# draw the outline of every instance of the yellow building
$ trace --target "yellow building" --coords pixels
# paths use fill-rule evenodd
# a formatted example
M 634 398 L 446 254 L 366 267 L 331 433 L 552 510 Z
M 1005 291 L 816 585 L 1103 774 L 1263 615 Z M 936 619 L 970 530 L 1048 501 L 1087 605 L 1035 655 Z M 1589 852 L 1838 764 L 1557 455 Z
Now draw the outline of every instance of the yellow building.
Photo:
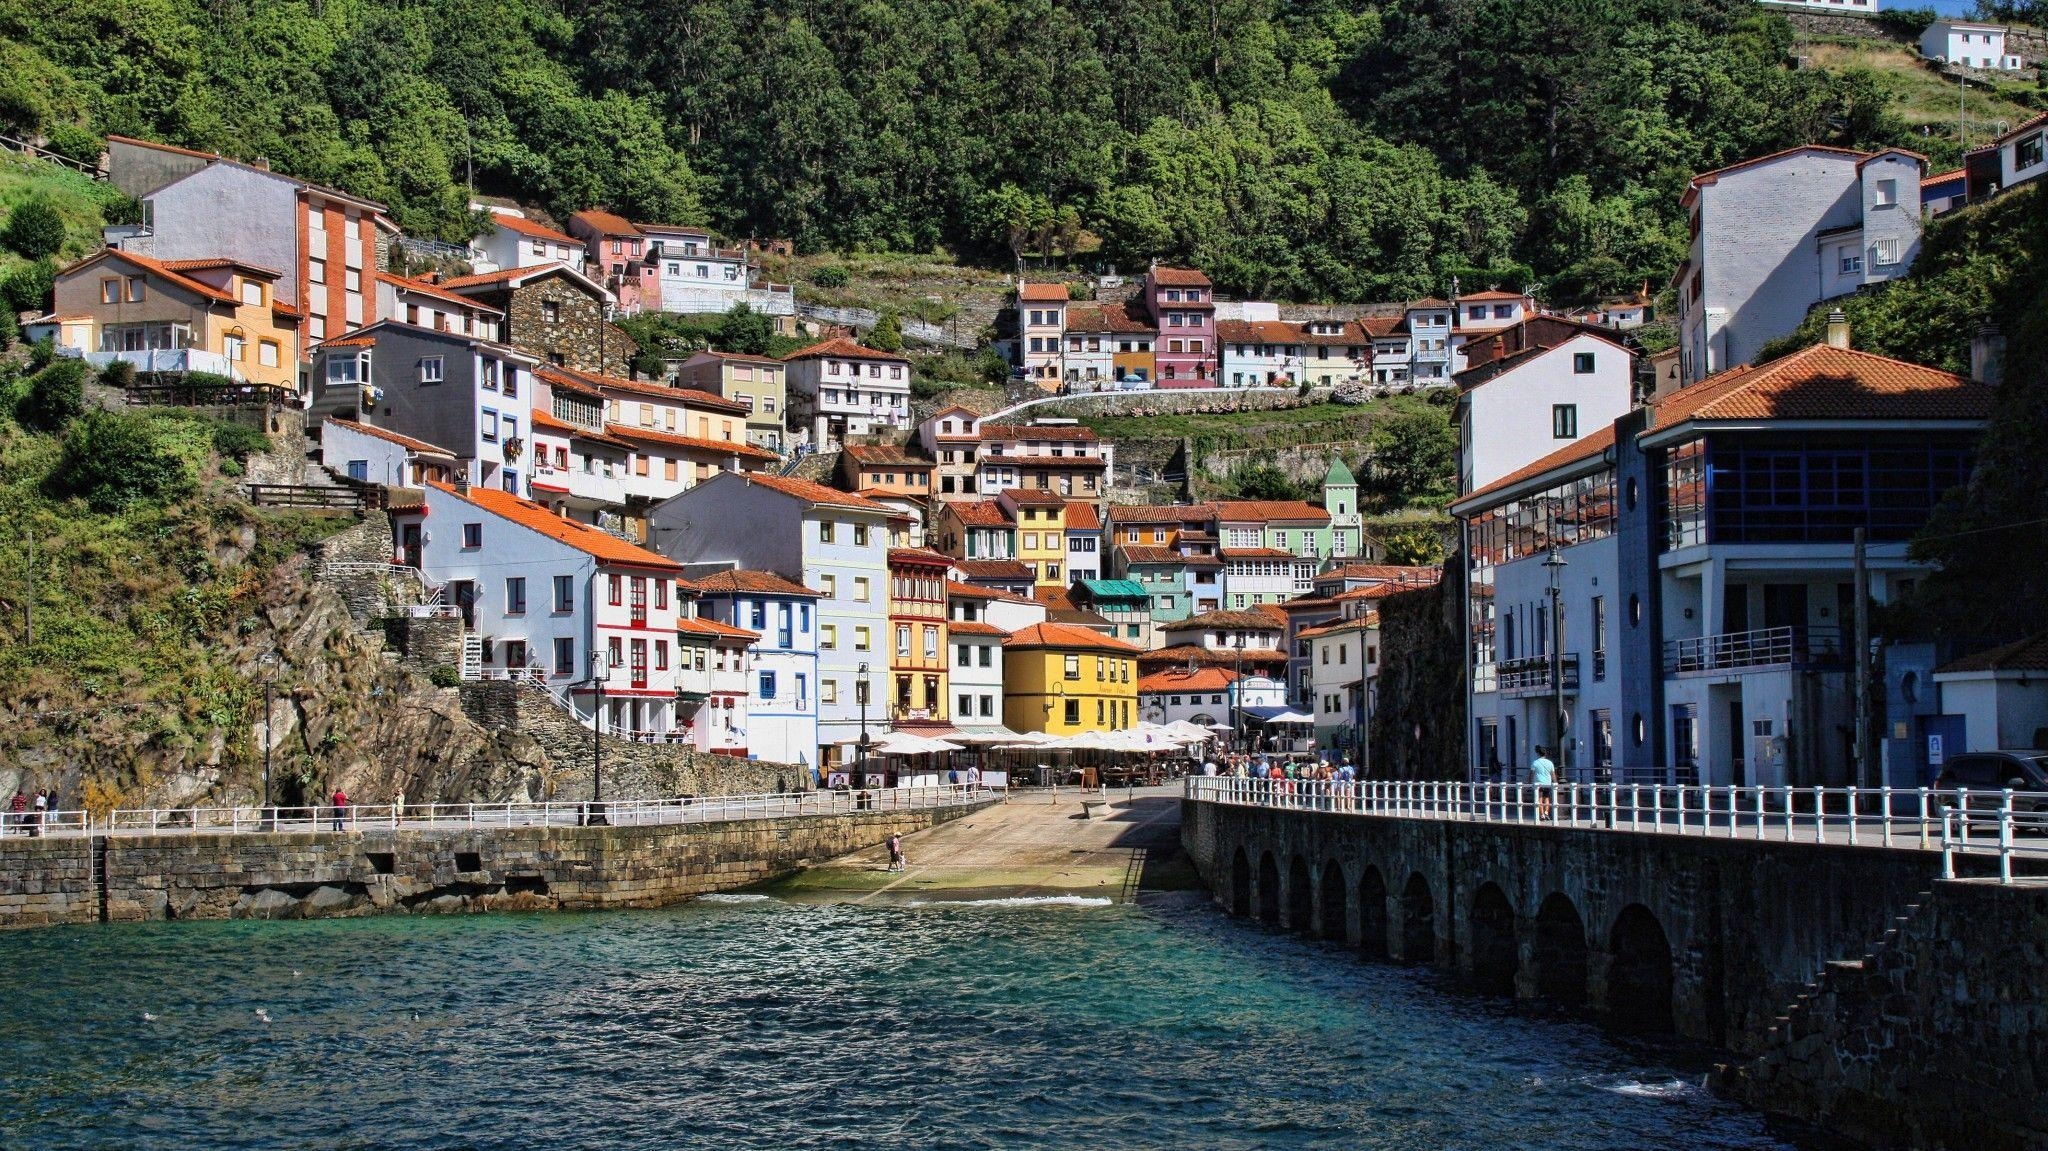
M 1003 641 L 1004 724 L 1013 731 L 1045 733 L 1058 736 L 1129 729 L 1137 723 L 1138 648 L 1080 626 L 1047 622 L 1024 627 Z
M 1036 489 L 1010 488 L 1000 492 L 999 503 L 1010 516 L 1017 546 L 1016 558 L 1032 569 L 1036 587 L 1065 588 L 1068 584 L 1065 515 L 1066 499 L 1054 492 Z
M 239 382 L 297 387 L 299 312 L 276 299 L 273 289 L 280 273 L 231 259 L 161 261 L 109 248 L 61 270 L 56 277 L 51 321 L 57 328 L 57 343 L 78 349 L 96 367 L 124 359 L 142 372 L 211 372 Z
M 898 725 L 922 722 L 943 723 L 947 718 L 949 652 L 947 583 L 948 557 L 920 548 L 893 547 L 889 550 L 890 590 L 888 609 L 892 643 L 890 661 L 891 694 L 890 720 Z

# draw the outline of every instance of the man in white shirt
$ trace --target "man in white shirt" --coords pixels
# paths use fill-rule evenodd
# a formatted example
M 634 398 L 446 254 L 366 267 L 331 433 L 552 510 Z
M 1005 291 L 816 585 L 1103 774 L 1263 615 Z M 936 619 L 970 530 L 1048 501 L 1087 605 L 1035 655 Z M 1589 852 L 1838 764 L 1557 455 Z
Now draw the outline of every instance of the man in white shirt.
M 1535 788 L 1538 820 L 1548 820 L 1551 815 L 1551 795 L 1555 782 L 1555 764 L 1547 757 L 1546 748 L 1539 746 L 1535 749 L 1536 755 L 1530 766 L 1531 781 Z

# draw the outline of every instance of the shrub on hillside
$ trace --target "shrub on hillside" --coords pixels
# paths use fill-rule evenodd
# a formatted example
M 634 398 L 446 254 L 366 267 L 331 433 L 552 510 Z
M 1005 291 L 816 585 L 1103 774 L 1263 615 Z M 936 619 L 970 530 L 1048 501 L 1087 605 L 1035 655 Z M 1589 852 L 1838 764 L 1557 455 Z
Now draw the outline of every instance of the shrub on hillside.
M 47 258 L 16 266 L 0 279 L 0 304 L 15 312 L 44 312 L 49 306 L 54 286 L 55 264 Z
M 10 347 L 20 339 L 20 329 L 14 310 L 0 307 L 0 351 Z
M 84 403 L 85 364 L 79 359 L 55 359 L 30 377 L 23 395 L 16 408 L 16 419 L 29 429 L 52 433 L 60 431 L 83 412 Z
M 45 196 L 32 195 L 14 208 L 8 216 L 4 234 L 0 239 L 11 250 L 31 260 L 42 260 L 56 255 L 61 249 L 66 238 L 65 224 L 54 205 Z
M 125 390 L 134 385 L 137 369 L 133 363 L 125 360 L 116 360 L 107 364 L 99 373 L 99 382 L 106 386 Z
M 1070 301 L 1093 301 L 1095 296 L 1093 286 L 1085 282 L 1076 282 L 1067 284 L 1068 297 Z
M 104 146 L 104 139 L 87 128 L 71 123 L 57 123 L 47 128 L 47 147 L 53 152 L 82 164 L 97 166 Z
M 836 289 L 845 287 L 850 279 L 850 274 L 844 266 L 836 265 L 828 265 L 819 268 L 812 272 L 809 278 L 813 284 L 821 288 Z
M 772 321 L 769 316 L 741 303 L 726 313 L 718 326 L 714 342 L 719 349 L 732 353 L 748 355 L 767 355 L 774 332 Z
M 59 465 L 50 480 L 60 494 L 80 497 L 95 511 L 106 514 L 120 513 L 140 503 L 171 501 L 191 491 L 193 472 L 148 417 L 139 413 L 94 410 L 72 423 L 64 441 Z

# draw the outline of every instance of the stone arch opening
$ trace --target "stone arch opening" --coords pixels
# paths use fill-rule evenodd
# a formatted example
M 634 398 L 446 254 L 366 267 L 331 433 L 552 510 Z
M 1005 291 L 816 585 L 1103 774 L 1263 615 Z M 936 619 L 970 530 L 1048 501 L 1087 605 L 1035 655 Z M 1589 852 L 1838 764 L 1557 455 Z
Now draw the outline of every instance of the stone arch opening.
M 1376 865 L 1368 865 L 1360 878 L 1357 891 L 1360 926 L 1360 950 L 1367 959 L 1384 960 L 1388 958 L 1388 925 L 1387 906 L 1388 892 L 1383 875 Z
M 1505 892 L 1496 883 L 1488 882 L 1479 887 L 1473 897 L 1470 920 L 1471 946 L 1471 975 L 1476 990 L 1487 995 L 1513 996 L 1517 958 L 1515 911 Z
M 1286 893 L 1285 928 L 1297 932 L 1312 933 L 1314 929 L 1313 914 L 1314 881 L 1308 862 L 1300 856 L 1294 856 L 1290 862 Z
M 1408 963 L 1434 962 L 1435 952 L 1434 899 L 1427 880 L 1420 872 L 1411 874 L 1405 885 L 1401 898 L 1402 921 L 1401 926 L 1401 958 Z
M 1560 892 L 1549 895 L 1541 904 L 1534 924 L 1531 955 L 1535 993 L 1542 997 L 1573 1005 L 1584 1004 L 1587 992 L 1588 948 L 1584 920 L 1569 897 Z
M 1235 916 L 1249 916 L 1251 912 L 1252 891 L 1251 886 L 1251 866 L 1245 850 L 1241 846 L 1236 849 L 1232 864 L 1228 911 Z
M 1257 911 L 1260 921 L 1270 926 L 1278 926 L 1280 917 L 1279 869 L 1271 851 L 1262 853 L 1259 864 L 1257 887 Z
M 1674 971 L 1672 951 L 1666 934 L 1653 913 L 1641 904 L 1631 904 L 1619 914 L 1611 931 L 1605 1001 L 1610 1024 L 1618 1030 L 1637 1033 L 1660 1033 L 1673 1031 L 1672 1002 Z
M 1346 931 L 1346 895 L 1342 869 L 1338 862 L 1331 860 L 1323 868 L 1318 895 L 1320 902 L 1316 933 L 1324 940 L 1344 940 Z

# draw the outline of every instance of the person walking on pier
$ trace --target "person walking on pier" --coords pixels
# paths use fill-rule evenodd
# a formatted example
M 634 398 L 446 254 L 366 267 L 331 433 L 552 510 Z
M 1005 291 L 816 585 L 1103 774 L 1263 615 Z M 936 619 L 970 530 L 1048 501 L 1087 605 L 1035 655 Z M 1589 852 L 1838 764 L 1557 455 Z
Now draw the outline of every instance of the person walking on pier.
M 41 835 L 47 822 L 48 813 L 50 809 L 50 795 L 45 789 L 39 789 L 34 798 L 33 803 L 34 810 L 32 820 L 33 834 Z
M 24 792 L 19 787 L 9 802 L 7 810 L 13 819 L 7 821 L 18 827 L 25 827 L 27 823 L 28 800 Z
M 348 798 L 344 790 L 338 786 L 332 797 L 333 815 L 333 830 L 340 833 L 344 828 L 344 820 L 348 805 Z
M 1538 821 L 1548 821 L 1551 816 L 1551 795 L 1555 781 L 1555 765 L 1547 756 L 1545 747 L 1537 746 L 1535 758 L 1530 765 L 1531 781 L 1535 789 Z
M 901 836 L 897 833 L 892 833 L 887 840 L 887 845 L 890 861 L 888 870 L 892 872 L 899 872 L 905 870 L 906 862 L 903 854 Z

